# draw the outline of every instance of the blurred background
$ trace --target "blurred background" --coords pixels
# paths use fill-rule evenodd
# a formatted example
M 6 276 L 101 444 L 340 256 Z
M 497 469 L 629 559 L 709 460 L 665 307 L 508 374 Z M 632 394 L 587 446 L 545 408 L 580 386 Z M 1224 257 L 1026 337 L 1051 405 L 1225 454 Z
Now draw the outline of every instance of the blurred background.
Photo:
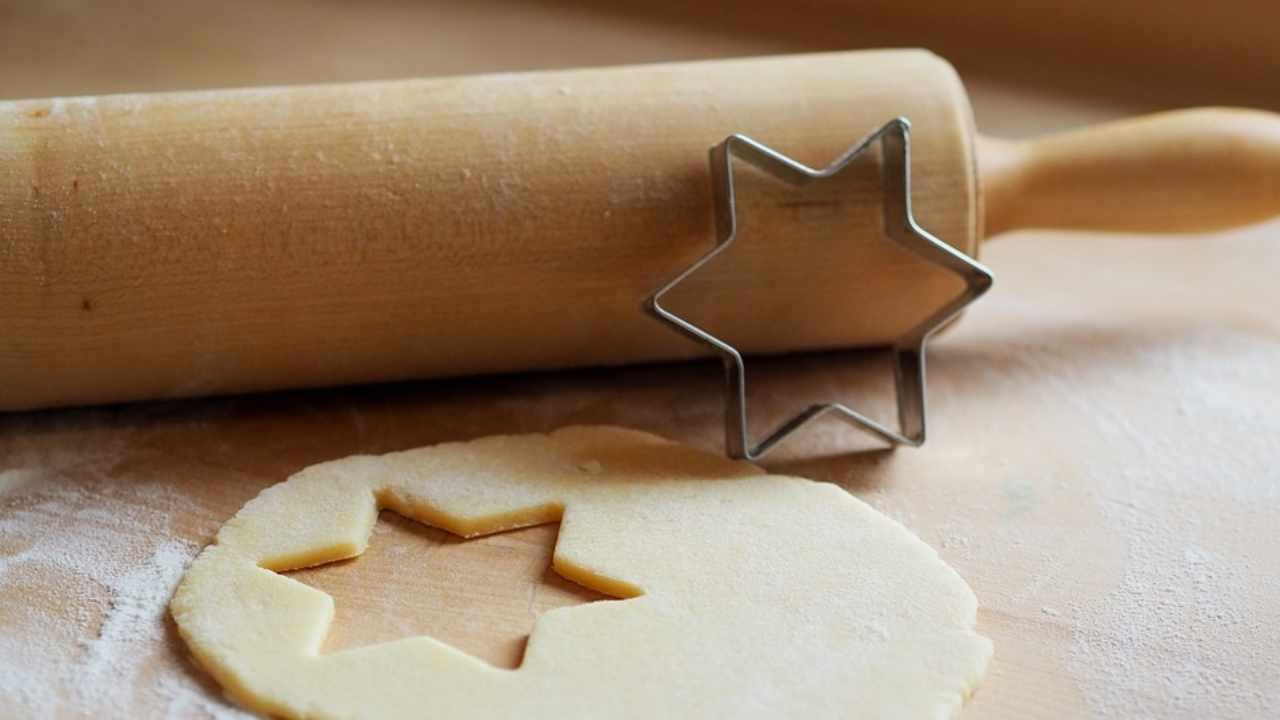
M 228 0 L 214 3 L 189 0 L 5 0 L 0 3 L 0 99 L 31 97 L 382 79 L 870 47 L 925 46 L 945 56 L 959 68 L 973 95 L 980 127 L 987 133 L 1019 136 L 1111 117 L 1180 106 L 1226 103 L 1280 110 L 1280 42 L 1276 42 L 1280 5 L 1272 0 L 1173 0 L 1158 3 L 1139 0 L 1024 0 L 925 1 L 909 3 L 868 0 L 709 1 L 451 0 Z

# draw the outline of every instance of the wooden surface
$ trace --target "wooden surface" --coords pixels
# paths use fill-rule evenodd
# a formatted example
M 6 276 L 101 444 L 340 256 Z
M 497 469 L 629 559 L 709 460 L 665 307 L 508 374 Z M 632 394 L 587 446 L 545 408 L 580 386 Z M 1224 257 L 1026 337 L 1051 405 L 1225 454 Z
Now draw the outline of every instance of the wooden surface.
M 549 566 L 559 524 L 537 526 L 477 540 L 464 540 L 445 531 L 425 526 L 384 509 L 365 557 L 287 573 L 291 577 L 323 590 L 339 600 L 339 618 L 324 645 L 325 652 L 425 634 L 448 643 L 499 667 L 518 668 L 527 638 L 537 614 L 557 607 L 612 598 L 563 578 Z M 388 589 L 405 586 L 405 567 L 413 564 L 410 593 L 420 592 L 424 602 L 387 601 Z
M 1280 715 L 1280 592 L 1274 526 L 1280 507 L 1280 373 L 1279 225 L 1202 237 L 1022 233 L 1003 238 L 985 253 L 998 278 L 993 293 L 935 345 L 930 367 L 931 439 L 920 451 L 846 454 L 867 444 L 838 425 L 823 425 L 778 452 L 775 469 L 838 483 L 915 530 L 970 582 L 981 603 L 979 626 L 996 644 L 992 670 L 962 718 L 1082 717 L 1253 718 Z M 572 422 L 629 424 L 711 448 L 721 440 L 718 369 L 697 365 L 505 377 L 2 416 L 0 428 L 0 689 L 11 717 L 92 716 L 127 706 L 135 716 L 225 716 L 210 682 L 190 666 L 163 611 L 165 583 L 245 500 L 306 464 L 355 452 L 377 452 L 492 433 L 545 430 Z M 574 15 L 562 6 L 494 3 L 372 6 L 319 5 L 303 24 L 313 44 L 283 31 L 297 16 L 293 6 L 254 3 L 195 24 L 196 6 L 157 4 L 144 23 L 105 23 L 98 8 L 50 19 L 52 5 L 12 10 L 0 28 L 35 49 L 56 46 L 53 30 L 97 22 L 96 43 L 53 63 L 41 52 L 8 57 L 0 72 L 0 96 L 16 97 L 46 85 L 61 93 L 325 79 L 624 61 L 776 50 L 760 33 L 644 20 L 655 12 Z M 547 528 L 463 543 L 385 520 L 366 558 L 306 578 L 333 591 L 339 607 L 334 642 L 351 645 L 415 632 L 437 632 L 481 657 L 510 665 L 538 607 L 584 600 L 542 573 L 553 531 Z M 979 122 L 1003 134 L 1024 135 L 1167 106 L 1170 97 L 1195 104 L 1240 100 L 1238 84 L 1215 96 L 1212 82 L 1072 95 L 1070 82 L 1023 85 L 1027 73 L 969 75 Z M 805 402 L 837 396 L 881 398 L 871 357 L 842 354 L 771 362 L 753 375 L 764 420 L 776 420 Z M 482 28 L 510 41 L 486 43 L 482 54 L 459 30 Z M 246 39 L 247 52 L 222 53 L 228 33 Z M 398 562 L 403 571 L 393 587 L 379 583 Z M 774 29 L 803 38 L 794 20 Z

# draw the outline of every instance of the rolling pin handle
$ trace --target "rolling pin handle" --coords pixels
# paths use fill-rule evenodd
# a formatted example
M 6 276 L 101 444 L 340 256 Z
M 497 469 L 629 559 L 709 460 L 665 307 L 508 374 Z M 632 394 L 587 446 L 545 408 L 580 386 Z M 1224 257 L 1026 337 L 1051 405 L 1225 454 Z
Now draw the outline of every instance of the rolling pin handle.
M 979 137 L 977 149 L 985 209 L 985 226 L 988 237 L 1025 227 L 1128 232 L 1206 232 L 1255 223 L 1280 215 L 1280 115 L 1256 110 L 1209 108 L 1162 113 L 1024 141 L 1008 141 Z

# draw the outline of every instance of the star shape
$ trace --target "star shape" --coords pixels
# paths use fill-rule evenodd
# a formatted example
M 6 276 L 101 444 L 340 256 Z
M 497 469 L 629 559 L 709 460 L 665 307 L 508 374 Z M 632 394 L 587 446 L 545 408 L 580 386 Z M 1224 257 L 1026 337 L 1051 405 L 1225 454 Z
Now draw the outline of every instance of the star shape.
M 823 169 L 813 169 L 742 134 L 733 134 L 710 150 L 717 242 L 713 248 L 644 299 L 644 310 L 680 333 L 713 349 L 722 359 L 726 374 L 725 450 L 733 458 L 758 459 L 792 433 L 821 416 L 835 413 L 860 429 L 894 445 L 920 446 L 926 439 L 926 349 L 929 338 L 991 287 L 994 277 L 986 267 L 926 231 L 915 220 L 911 205 L 910 150 L 910 122 L 901 116 L 878 128 Z M 932 264 L 958 276 L 964 283 L 964 290 L 892 343 L 898 428 L 891 428 L 840 402 L 815 403 L 793 416 L 755 445 L 748 437 L 745 367 L 741 353 L 719 337 L 663 307 L 661 301 L 666 294 L 732 246 L 737 230 L 733 161 L 738 158 L 788 184 L 803 185 L 837 175 L 876 143 L 881 143 L 885 227 L 890 240 Z

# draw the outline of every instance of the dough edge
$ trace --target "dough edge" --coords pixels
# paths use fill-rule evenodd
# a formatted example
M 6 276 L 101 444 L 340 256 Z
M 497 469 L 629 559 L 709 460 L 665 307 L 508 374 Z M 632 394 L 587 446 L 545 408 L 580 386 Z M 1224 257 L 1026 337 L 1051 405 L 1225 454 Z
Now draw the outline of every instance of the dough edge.
M 984 676 L 991 654 L 991 641 L 976 634 L 976 598 L 960 576 L 910 531 L 834 485 L 781 476 L 767 476 L 756 466 L 695 450 L 654 435 L 630 429 L 599 426 L 571 426 L 547 434 L 499 435 L 378 455 L 357 455 L 313 465 L 262 491 L 219 530 L 216 539 L 192 562 L 170 605 L 180 633 L 197 663 L 216 678 L 229 697 L 255 711 L 290 717 L 336 717 L 321 707 L 274 701 L 261 682 L 246 682 L 231 656 L 239 651 L 218 639 L 220 631 L 201 616 L 212 602 L 233 603 L 244 598 L 228 597 L 219 577 L 231 563 L 253 562 L 251 577 L 272 585 L 266 596 L 276 594 L 279 580 L 285 580 L 319 622 L 320 632 L 304 633 L 303 645 L 316 656 L 334 614 L 330 596 L 275 573 L 361 555 L 380 508 L 390 509 L 412 519 L 468 537 L 563 520 L 569 501 L 550 499 L 554 492 L 521 501 L 531 504 L 505 513 L 485 512 L 485 506 L 464 501 L 451 512 L 421 498 L 395 494 L 400 489 L 370 478 L 402 470 L 425 457 L 460 454 L 463 464 L 497 451 L 500 456 L 509 445 L 529 444 L 536 450 L 552 450 L 561 445 L 576 449 L 598 443 L 605 449 L 675 456 L 673 461 L 656 463 L 665 473 L 685 462 L 692 468 L 681 480 L 703 483 L 744 481 L 748 478 L 803 487 L 806 494 L 822 492 L 828 502 L 847 505 L 902 534 L 898 539 L 923 559 L 929 559 L 951 592 L 961 589 L 954 632 L 962 636 L 971 656 L 951 702 L 939 701 L 935 716 L 953 715 Z M 297 545 L 311 545 L 309 552 L 261 555 L 271 539 L 255 534 L 258 516 L 292 483 L 306 483 L 312 491 L 310 510 L 319 507 L 327 522 L 268 528 L 266 535 L 294 535 Z M 617 597 L 644 596 L 643 588 L 616 580 L 611 574 L 560 557 L 564 526 L 553 563 L 557 571 L 569 579 Z M 330 654 L 351 656 L 386 646 L 417 643 L 431 646 L 425 657 L 435 662 L 452 663 L 468 672 L 491 675 L 521 672 L 500 670 L 425 636 Z M 537 467 L 534 472 L 567 472 L 568 467 Z M 569 483 L 581 483 L 583 478 L 568 472 Z M 517 466 L 528 459 L 517 454 Z M 585 468 L 592 475 L 592 461 Z

